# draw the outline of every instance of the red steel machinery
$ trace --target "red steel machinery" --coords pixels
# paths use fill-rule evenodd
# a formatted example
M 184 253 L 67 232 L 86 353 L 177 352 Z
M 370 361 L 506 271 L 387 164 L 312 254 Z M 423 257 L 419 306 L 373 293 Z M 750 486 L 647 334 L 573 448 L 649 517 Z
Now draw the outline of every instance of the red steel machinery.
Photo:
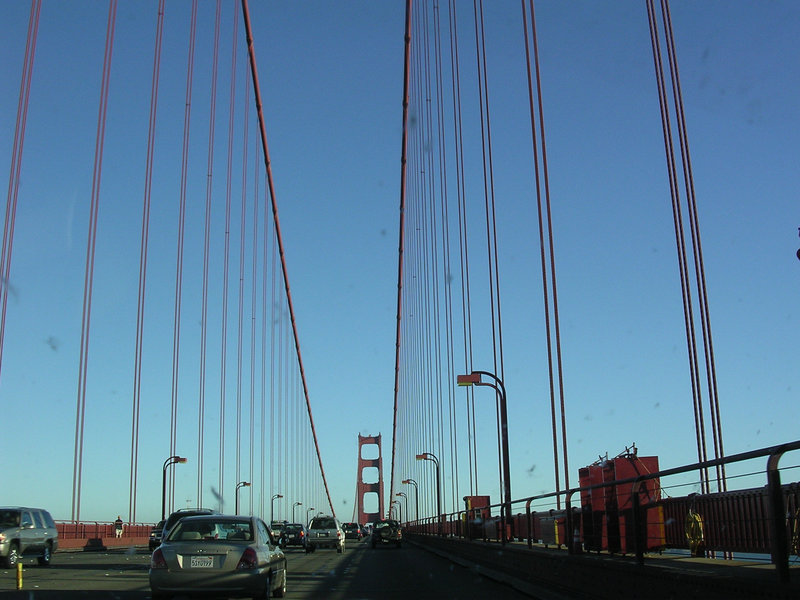
M 580 487 L 589 487 L 581 491 L 581 513 L 584 547 L 588 551 L 606 551 L 625 554 L 633 552 L 635 547 L 633 536 L 633 500 L 631 483 L 614 485 L 615 482 L 634 478 L 638 476 L 653 473 L 659 470 L 658 456 L 639 456 L 635 444 L 614 458 L 602 457 L 594 463 L 579 470 Z M 656 478 L 643 481 L 638 488 L 639 503 L 647 515 L 645 550 L 662 548 L 665 544 L 664 523 L 663 516 L 649 513 L 662 510 L 658 503 L 661 499 L 660 481 Z M 605 483 L 610 484 L 603 487 L 590 487 Z

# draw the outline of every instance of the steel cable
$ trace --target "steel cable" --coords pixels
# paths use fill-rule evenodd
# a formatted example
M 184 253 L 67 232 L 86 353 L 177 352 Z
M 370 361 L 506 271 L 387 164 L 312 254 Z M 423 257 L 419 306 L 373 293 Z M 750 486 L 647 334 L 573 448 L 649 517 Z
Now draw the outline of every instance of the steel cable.
M 693 307 L 691 296 L 682 213 L 678 191 L 677 170 L 675 163 L 674 146 L 671 127 L 661 51 L 657 30 L 657 20 L 653 0 L 648 0 L 647 8 L 659 101 L 666 156 L 677 251 L 680 275 L 684 317 L 695 420 L 695 428 L 698 456 L 700 462 L 705 462 L 707 458 L 705 426 L 701 398 L 699 374 L 694 326 Z M 705 468 L 701 473 L 701 489 L 703 493 L 708 493 L 708 472 Z
M 74 460 L 73 471 L 72 520 L 76 522 L 80 520 L 80 504 L 85 412 L 91 313 L 94 267 L 100 194 L 100 185 L 109 90 L 112 53 L 113 49 L 117 0 L 110 0 L 107 24 L 97 128 L 95 144 L 93 175 L 85 270 L 78 386 Z
M 152 73 L 144 190 L 139 272 L 134 370 L 134 382 L 132 402 L 131 435 L 131 444 L 128 522 L 135 522 L 136 510 L 136 498 L 138 475 L 140 402 L 141 398 L 141 373 L 146 281 L 151 197 L 152 175 L 159 79 L 164 12 L 164 0 L 160 0 L 158 5 L 155 43 Z
M 32 0 L 26 40 L 26 46 L 23 64 L 12 151 L 8 191 L 6 206 L 2 246 L 0 250 L 0 312 L 0 370 L 2 363 L 8 295 L 11 284 L 10 276 L 12 252 L 22 159 L 33 69 L 41 8 L 41 0 Z

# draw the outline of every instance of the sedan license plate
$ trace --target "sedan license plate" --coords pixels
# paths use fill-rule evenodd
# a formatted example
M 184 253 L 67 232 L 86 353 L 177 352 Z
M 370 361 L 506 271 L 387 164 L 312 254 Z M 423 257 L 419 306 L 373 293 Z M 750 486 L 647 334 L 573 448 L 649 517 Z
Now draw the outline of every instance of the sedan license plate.
M 192 556 L 190 562 L 190 568 L 213 568 L 213 557 L 209 556 Z

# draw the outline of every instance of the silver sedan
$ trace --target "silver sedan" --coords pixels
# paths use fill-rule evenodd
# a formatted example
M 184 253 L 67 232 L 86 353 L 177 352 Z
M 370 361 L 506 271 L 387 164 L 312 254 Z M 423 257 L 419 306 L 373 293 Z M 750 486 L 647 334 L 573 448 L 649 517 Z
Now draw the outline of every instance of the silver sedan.
M 287 578 L 286 559 L 271 532 L 264 522 L 256 517 L 221 515 L 204 515 L 183 518 L 173 528 L 167 537 L 152 555 L 149 577 L 153 600 L 163 600 L 176 595 L 246 597 L 260 599 L 285 596 Z

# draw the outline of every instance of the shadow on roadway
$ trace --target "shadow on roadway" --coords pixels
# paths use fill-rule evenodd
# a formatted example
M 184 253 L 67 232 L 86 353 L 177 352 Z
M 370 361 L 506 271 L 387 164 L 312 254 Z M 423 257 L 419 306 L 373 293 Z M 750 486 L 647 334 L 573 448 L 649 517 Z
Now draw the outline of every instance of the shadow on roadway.
M 74 591 L 52 590 L 29 590 L 25 589 L 20 591 L 14 591 L 0 592 L 4 600 L 113 600 L 144 600 L 150 597 L 150 591 L 130 591 L 108 590 Z
M 318 549 L 312 555 L 316 560 L 305 562 L 300 568 L 295 564 L 289 563 L 287 586 L 287 595 L 305 598 L 323 598 L 348 597 L 343 595 L 347 588 L 347 582 L 348 576 L 357 571 L 357 567 L 364 557 L 364 553 L 369 546 L 365 543 L 361 543 L 354 546 L 348 546 L 339 560 L 339 556 L 334 550 Z M 320 565 L 320 559 L 326 554 L 330 554 L 329 559 L 324 561 Z M 332 563 L 332 568 L 325 567 L 328 562 Z

